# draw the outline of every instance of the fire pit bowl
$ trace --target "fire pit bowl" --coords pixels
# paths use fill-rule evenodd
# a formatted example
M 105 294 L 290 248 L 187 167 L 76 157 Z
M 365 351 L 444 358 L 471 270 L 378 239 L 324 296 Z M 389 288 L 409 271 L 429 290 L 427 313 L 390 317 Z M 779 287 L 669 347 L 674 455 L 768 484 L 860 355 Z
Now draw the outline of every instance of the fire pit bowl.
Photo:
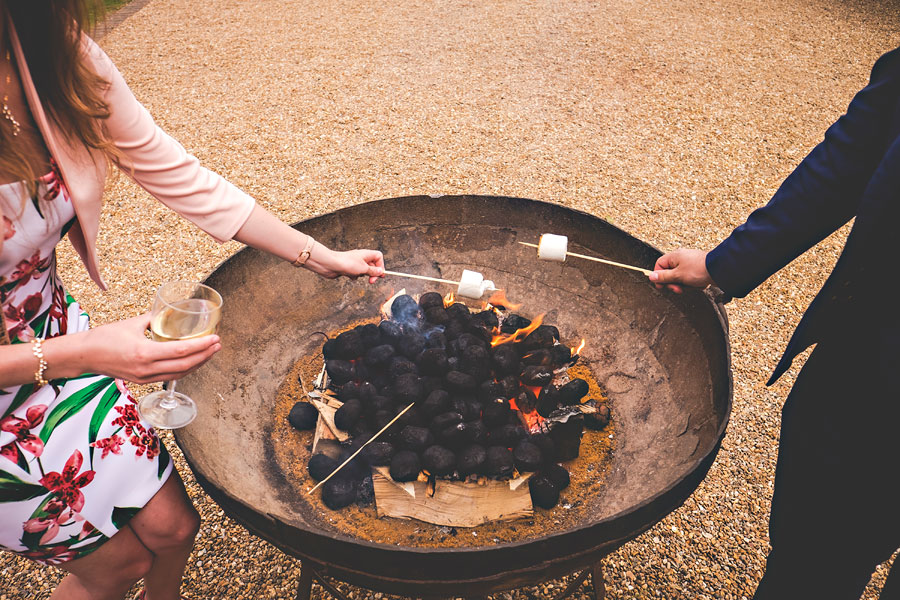
M 512 544 L 484 540 L 482 545 L 460 548 L 428 548 L 381 543 L 329 527 L 327 510 L 314 510 L 275 460 L 272 405 L 278 388 L 297 359 L 320 351 L 324 332 L 376 315 L 379 304 L 403 286 L 412 294 L 442 289 L 426 282 L 393 278 L 371 286 L 357 280 L 324 280 L 250 248 L 242 250 L 219 266 L 206 281 L 226 298 L 220 332 L 224 348 L 209 364 L 179 382 L 179 389 L 197 399 L 201 411 L 195 423 L 176 432 L 176 439 L 198 481 L 227 514 L 246 528 L 319 571 L 368 588 L 411 596 L 476 595 L 538 583 L 588 566 L 647 529 L 680 505 L 702 481 L 720 446 L 730 413 L 732 388 L 725 310 L 707 292 L 687 291 L 681 295 L 658 292 L 641 274 L 570 257 L 566 263 L 538 262 L 535 252 L 516 241 L 536 242 L 545 231 L 570 237 L 570 250 L 650 268 L 660 252 L 601 219 L 557 205 L 519 198 L 472 196 L 420 196 L 381 200 L 347 208 L 300 223 L 297 227 L 334 248 L 380 247 L 390 269 L 456 280 L 464 268 L 480 271 L 528 311 L 548 312 L 547 321 L 558 326 L 564 339 L 588 338 L 583 358 L 609 395 L 617 438 L 611 470 L 580 525 Z

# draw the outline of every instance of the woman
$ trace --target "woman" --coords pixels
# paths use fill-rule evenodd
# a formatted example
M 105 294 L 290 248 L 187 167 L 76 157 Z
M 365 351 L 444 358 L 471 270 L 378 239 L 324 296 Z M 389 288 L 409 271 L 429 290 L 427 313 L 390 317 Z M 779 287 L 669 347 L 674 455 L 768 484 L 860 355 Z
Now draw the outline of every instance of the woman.
M 95 247 L 107 161 L 114 162 L 158 199 L 220 241 L 234 239 L 269 252 L 327 278 L 368 276 L 371 284 L 383 274 L 383 257 L 376 250 L 333 251 L 277 220 L 237 188 L 201 167 L 181 146 L 156 127 L 146 110 L 138 103 L 107 56 L 81 30 L 90 12 L 98 9 L 91 0 L 37 0 L 0 3 L 0 80 L 3 102 L 0 118 L 0 297 L 3 319 L 0 350 L 0 547 L 68 571 L 52 599 L 119 599 L 138 580 L 144 578 L 146 599 L 175 600 L 200 521 L 155 431 L 136 414 L 135 402 L 122 380 L 142 383 L 181 378 L 221 349 L 217 335 L 163 344 L 147 341 L 148 314 L 88 330 L 88 319 L 56 276 L 54 246 L 67 233 L 93 279 L 102 287 Z

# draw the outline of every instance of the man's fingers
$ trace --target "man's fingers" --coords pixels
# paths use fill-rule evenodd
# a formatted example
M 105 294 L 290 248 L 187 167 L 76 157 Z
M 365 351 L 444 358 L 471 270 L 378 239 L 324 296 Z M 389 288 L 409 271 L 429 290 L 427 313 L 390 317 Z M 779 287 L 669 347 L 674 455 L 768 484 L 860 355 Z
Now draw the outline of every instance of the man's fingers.
M 667 284 L 679 281 L 675 273 L 674 269 L 659 269 L 652 272 L 649 276 L 650 281 L 659 284 Z

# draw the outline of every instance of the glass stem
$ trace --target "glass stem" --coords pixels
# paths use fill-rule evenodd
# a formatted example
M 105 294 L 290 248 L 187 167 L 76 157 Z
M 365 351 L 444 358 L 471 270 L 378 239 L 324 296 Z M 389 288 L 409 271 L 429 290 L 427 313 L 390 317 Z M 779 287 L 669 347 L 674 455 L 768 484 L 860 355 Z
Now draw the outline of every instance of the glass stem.
M 160 407 L 166 410 L 171 410 L 177 406 L 176 398 L 175 394 L 176 380 L 171 380 L 167 382 L 167 393 L 160 402 Z

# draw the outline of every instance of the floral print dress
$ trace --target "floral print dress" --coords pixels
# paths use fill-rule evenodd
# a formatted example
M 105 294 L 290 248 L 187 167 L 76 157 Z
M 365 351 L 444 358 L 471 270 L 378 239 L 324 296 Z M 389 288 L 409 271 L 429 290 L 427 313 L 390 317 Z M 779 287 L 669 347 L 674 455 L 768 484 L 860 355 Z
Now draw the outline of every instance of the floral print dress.
M 102 375 L 86 374 L 70 379 L 57 379 L 36 390 L 34 382 L 0 390 L 0 547 L 47 564 L 58 564 L 89 554 L 117 532 L 160 489 L 172 471 L 172 461 L 153 429 L 139 417 L 134 398 L 122 382 Z M 30 199 L 22 183 L 0 185 L 0 201 L 3 216 L 0 226 L 4 241 L 0 255 L 0 300 L 10 343 L 17 344 L 88 330 L 89 317 L 66 291 L 56 272 L 55 245 L 75 222 L 74 207 L 56 170 L 38 180 L 37 194 Z

